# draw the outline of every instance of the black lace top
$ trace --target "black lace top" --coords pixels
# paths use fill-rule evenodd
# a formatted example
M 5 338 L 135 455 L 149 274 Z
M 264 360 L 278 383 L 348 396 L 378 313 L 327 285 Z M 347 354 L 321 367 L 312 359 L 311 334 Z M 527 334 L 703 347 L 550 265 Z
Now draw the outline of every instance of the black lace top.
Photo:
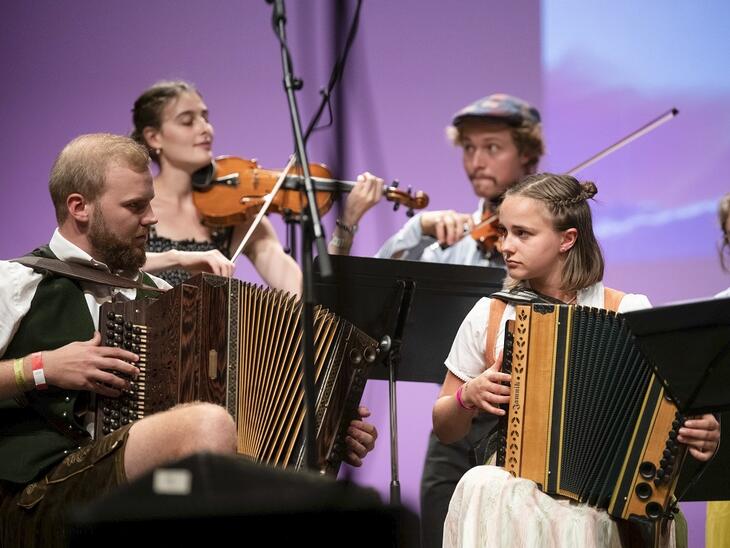
M 227 257 L 229 253 L 229 247 L 232 233 L 232 229 L 212 230 L 210 241 L 198 241 L 191 238 L 183 240 L 172 240 L 168 238 L 161 237 L 157 234 L 154 225 L 150 229 L 147 244 L 147 251 L 152 252 L 162 252 L 171 250 L 190 251 L 205 251 L 217 249 Z M 183 269 L 170 269 L 154 274 L 170 283 L 173 287 L 177 285 L 191 277 L 191 274 Z

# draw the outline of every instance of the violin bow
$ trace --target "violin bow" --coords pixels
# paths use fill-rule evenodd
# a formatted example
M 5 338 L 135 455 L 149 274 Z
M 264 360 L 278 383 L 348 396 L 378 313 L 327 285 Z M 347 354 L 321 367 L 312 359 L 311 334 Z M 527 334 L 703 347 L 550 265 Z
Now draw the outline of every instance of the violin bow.
M 567 171 L 567 175 L 573 175 L 598 161 L 633 141 L 657 128 L 675 117 L 679 112 L 677 108 L 673 108 L 662 115 L 601 151 L 590 158 Z
M 263 204 L 250 226 L 244 237 L 230 260 L 235 263 L 245 247 L 254 231 L 266 214 L 274 198 L 282 186 L 288 175 L 296 160 L 296 155 L 292 154 L 286 167 L 282 170 L 280 175 L 270 193 L 267 194 Z

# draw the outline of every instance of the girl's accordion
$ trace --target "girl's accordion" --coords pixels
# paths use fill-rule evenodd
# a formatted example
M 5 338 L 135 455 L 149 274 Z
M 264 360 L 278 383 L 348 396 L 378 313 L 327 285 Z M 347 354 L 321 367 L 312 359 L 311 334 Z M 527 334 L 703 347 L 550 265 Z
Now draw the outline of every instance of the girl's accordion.
M 516 306 L 516 319 L 507 324 L 502 370 L 512 375 L 509 410 L 501 422 L 501 441 L 496 462 L 515 476 L 533 480 L 546 494 L 563 496 L 606 510 L 617 519 L 635 518 L 655 520 L 667 514 L 685 451 L 675 440 L 683 419 L 667 396 L 661 383 L 634 343 L 634 339 L 620 315 L 601 309 L 564 305 L 535 304 Z

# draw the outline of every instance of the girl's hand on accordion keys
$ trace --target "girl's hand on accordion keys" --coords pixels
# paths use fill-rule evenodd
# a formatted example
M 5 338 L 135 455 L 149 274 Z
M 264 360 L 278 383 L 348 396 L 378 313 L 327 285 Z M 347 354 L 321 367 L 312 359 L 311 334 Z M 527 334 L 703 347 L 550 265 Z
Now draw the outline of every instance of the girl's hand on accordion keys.
M 475 378 L 467 382 L 463 387 L 461 392 L 461 396 L 464 402 L 467 407 L 474 407 L 487 412 L 500 416 L 505 414 L 504 410 L 497 407 L 501 404 L 508 404 L 510 397 L 510 389 L 511 375 L 501 372 L 502 358 L 501 352 L 494 364 L 488 369 Z
M 688 446 L 689 453 L 696 459 L 703 462 L 709 461 L 711 459 L 718 447 L 720 438 L 720 425 L 717 419 L 711 414 L 706 414 L 699 417 L 694 417 L 688 418 L 678 432 L 677 441 Z

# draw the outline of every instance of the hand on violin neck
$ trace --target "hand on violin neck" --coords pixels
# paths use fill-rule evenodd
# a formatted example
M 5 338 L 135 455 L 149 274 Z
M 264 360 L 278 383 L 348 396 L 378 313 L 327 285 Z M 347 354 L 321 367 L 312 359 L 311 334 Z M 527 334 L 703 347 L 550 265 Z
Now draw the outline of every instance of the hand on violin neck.
M 371 208 L 380 201 L 383 196 L 384 180 L 368 172 L 366 172 L 357 176 L 357 182 L 348 195 L 345 203 L 345 207 L 341 218 L 343 223 L 348 226 L 352 226 L 357 225 L 364 214 Z
M 423 213 L 420 218 L 422 233 L 429 236 L 436 238 L 440 244 L 448 246 L 453 245 L 465 236 L 474 226 L 473 217 L 469 214 L 461 213 L 451 210 L 437 211 Z

